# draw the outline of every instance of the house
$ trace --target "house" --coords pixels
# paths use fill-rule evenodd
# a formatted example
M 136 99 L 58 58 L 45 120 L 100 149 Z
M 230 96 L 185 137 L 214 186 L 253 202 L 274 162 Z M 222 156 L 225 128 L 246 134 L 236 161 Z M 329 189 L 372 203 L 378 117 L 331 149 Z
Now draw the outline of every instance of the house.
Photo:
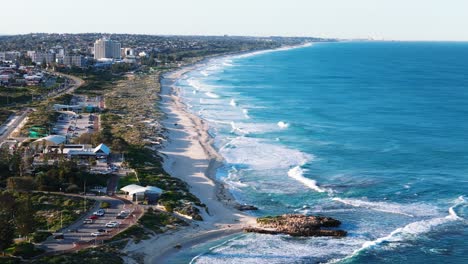
M 96 147 L 93 152 L 94 152 L 97 157 L 108 157 L 110 154 L 110 148 L 105 145 L 105 144 L 102 143 Z

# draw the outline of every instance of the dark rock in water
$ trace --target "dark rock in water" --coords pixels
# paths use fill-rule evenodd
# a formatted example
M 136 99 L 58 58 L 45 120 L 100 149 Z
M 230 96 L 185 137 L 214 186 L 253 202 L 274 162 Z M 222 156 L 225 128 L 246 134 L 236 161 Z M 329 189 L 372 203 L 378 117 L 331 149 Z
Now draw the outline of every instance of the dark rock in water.
M 239 204 L 235 206 L 236 209 L 240 211 L 258 210 L 258 208 L 252 205 L 243 205 Z
M 327 228 L 332 227 L 337 227 L 342 224 L 340 221 L 329 217 L 315 216 L 308 216 L 297 214 L 286 214 L 286 215 L 258 218 L 257 222 L 261 228 L 245 228 L 244 232 L 252 232 L 266 234 L 287 234 L 293 236 L 324 236 L 343 237 L 347 235 L 347 232 L 343 230 L 326 229 L 322 229 L 323 227 Z

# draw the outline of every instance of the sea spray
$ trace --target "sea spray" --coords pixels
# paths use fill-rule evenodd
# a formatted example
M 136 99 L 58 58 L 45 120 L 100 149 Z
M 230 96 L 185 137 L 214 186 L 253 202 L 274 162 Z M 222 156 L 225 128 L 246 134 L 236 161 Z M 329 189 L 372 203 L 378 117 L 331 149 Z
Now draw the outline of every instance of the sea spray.
M 289 124 L 285 122 L 281 121 L 280 120 L 277 124 L 279 128 L 280 127 L 281 129 L 285 129 L 289 127 Z
M 230 100 L 230 105 L 234 107 L 238 106 L 237 105 L 236 101 L 233 99 Z
M 303 170 L 300 166 L 296 166 L 294 167 L 288 171 L 288 176 L 300 182 L 306 186 L 318 192 L 326 192 L 326 190 L 322 188 L 321 188 L 317 185 L 316 181 L 308 178 L 304 177 L 304 168 Z

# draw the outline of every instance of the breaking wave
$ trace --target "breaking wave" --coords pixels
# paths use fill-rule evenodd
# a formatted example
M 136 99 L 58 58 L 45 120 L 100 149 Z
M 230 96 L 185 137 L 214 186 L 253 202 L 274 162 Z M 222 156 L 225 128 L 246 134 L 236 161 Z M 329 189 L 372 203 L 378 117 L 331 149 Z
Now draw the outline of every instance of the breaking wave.
M 438 217 L 425 220 L 422 220 L 410 223 L 402 227 L 398 228 L 393 231 L 387 236 L 381 237 L 375 240 L 365 242 L 360 248 L 356 250 L 350 255 L 342 259 L 334 260 L 330 263 L 336 263 L 336 262 L 352 258 L 356 256 L 360 253 L 366 250 L 374 248 L 384 243 L 392 242 L 395 243 L 405 241 L 405 240 L 417 238 L 420 235 L 431 231 L 438 226 L 463 219 L 455 213 L 455 208 L 465 203 L 463 196 L 460 196 L 457 200 L 455 204 L 448 209 L 448 215 L 444 217 Z
M 384 202 L 375 202 L 357 199 L 345 199 L 336 197 L 331 200 L 338 202 L 355 207 L 364 208 L 371 210 L 383 212 L 388 213 L 404 215 L 409 217 L 422 216 L 428 216 L 437 214 L 437 210 L 434 208 L 423 204 L 411 205 L 412 206 L 407 205 L 394 203 Z
M 308 178 L 304 177 L 304 168 L 303 170 L 300 166 L 296 166 L 294 167 L 288 171 L 288 176 L 302 183 L 306 186 L 318 192 L 326 192 L 326 190 L 318 186 L 316 181 Z
M 220 96 L 214 93 L 210 92 L 206 92 L 205 95 L 211 98 L 220 98 Z

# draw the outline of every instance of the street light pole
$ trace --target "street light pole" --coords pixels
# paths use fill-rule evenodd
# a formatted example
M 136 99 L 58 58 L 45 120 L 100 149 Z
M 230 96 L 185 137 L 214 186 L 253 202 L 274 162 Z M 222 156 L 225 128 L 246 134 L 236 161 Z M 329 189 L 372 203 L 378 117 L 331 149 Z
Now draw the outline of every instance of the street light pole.
M 86 179 L 84 182 L 84 193 L 83 191 L 84 195 L 84 212 L 88 211 L 85 209 L 87 209 L 86 206 Z

